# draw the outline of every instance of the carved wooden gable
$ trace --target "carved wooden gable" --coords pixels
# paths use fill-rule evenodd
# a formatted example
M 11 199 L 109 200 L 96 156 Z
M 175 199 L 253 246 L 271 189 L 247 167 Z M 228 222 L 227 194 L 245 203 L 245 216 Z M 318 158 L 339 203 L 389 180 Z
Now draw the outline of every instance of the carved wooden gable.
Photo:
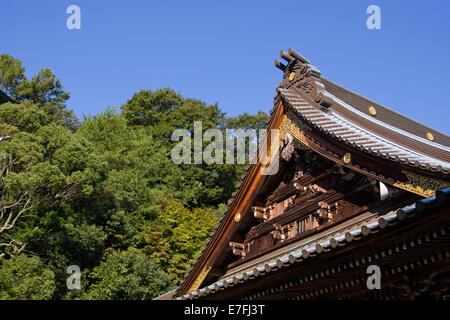
M 267 129 L 278 129 L 282 147 L 279 151 L 280 169 L 277 175 L 268 177 L 260 174 L 265 165 L 258 163 L 250 166 L 229 202 L 229 206 L 221 221 L 176 294 L 181 295 L 194 291 L 205 284 L 210 284 L 250 261 L 296 241 L 324 232 L 346 220 L 373 209 L 394 208 L 401 203 L 417 199 L 421 196 L 434 196 L 437 191 L 450 186 L 450 138 L 415 122 L 369 100 L 354 94 L 322 77 L 321 73 L 304 58 L 293 50 L 280 53 L 287 65 L 276 60 L 275 65 L 283 71 L 283 79 L 278 88 Z
M 240 235 L 241 241 L 233 241 L 229 243 L 233 253 L 239 259 L 246 260 L 266 252 L 321 228 L 351 216 L 368 207 L 371 203 L 379 201 L 379 191 L 375 180 L 339 165 L 301 146 L 293 137 L 294 142 L 286 144 L 285 149 L 290 149 L 287 163 L 273 184 L 255 198 L 254 202 L 250 209 L 253 219 L 246 230 Z

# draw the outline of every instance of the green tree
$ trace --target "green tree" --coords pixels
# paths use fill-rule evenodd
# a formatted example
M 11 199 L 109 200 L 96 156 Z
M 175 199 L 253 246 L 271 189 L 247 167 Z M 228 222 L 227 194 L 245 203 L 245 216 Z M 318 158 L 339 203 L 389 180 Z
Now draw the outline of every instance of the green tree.
M 46 264 L 37 257 L 29 257 L 21 255 L 22 256 L 13 256 L 8 260 L 0 260 L 0 299 L 3 300 L 35 300 L 40 299 L 40 300 L 52 298 L 55 287 L 55 280 L 54 273 L 50 270 Z
M 136 125 L 149 126 L 154 125 L 166 120 L 167 116 L 181 105 L 183 101 L 182 97 L 174 91 L 169 88 L 159 89 L 154 92 L 147 90 L 142 90 L 134 95 L 122 108 L 123 113 L 131 125 Z
M 63 90 L 63 86 L 60 81 L 49 68 L 41 70 L 29 80 L 27 78 L 24 73 L 25 69 L 22 65 L 21 61 L 7 54 L 2 54 L 0 57 L 0 88 L 18 102 L 22 103 L 27 102 L 35 105 L 46 113 L 50 120 L 72 128 L 73 130 L 77 125 L 78 120 L 71 110 L 67 110 L 65 102 L 70 98 L 70 93 Z
M 258 111 L 257 115 L 249 115 L 248 113 L 244 113 L 235 117 L 228 117 L 224 126 L 225 128 L 234 129 L 241 129 L 245 130 L 252 129 L 262 129 L 266 127 L 266 123 L 268 119 L 268 115 L 262 111 Z
M 189 209 L 184 207 L 180 201 L 171 199 L 164 204 L 158 212 L 158 218 L 154 221 L 145 224 L 142 230 L 135 238 L 137 242 L 137 246 L 150 255 L 163 269 L 167 271 L 172 281 L 176 282 L 180 281 L 191 265 L 205 243 L 218 220 L 217 212 L 211 208 L 199 208 Z
M 38 105 L 44 105 L 48 103 L 63 103 L 69 99 L 69 93 L 64 91 L 61 83 L 49 68 L 47 68 L 40 71 L 35 75 L 20 88 L 20 94 L 23 99 L 31 101 Z
M 13 98 L 17 98 L 18 89 L 20 85 L 26 78 L 24 74 L 25 69 L 22 65 L 22 62 L 19 60 L 14 58 L 8 54 L 2 54 L 0 57 L 0 90 L 4 91 L 8 95 Z
M 0 142 L 0 270 L 0 299 L 19 299 L 19 292 L 37 292 L 37 279 L 42 275 L 48 280 L 41 294 L 28 294 L 28 299 L 148 299 L 168 290 L 179 282 L 202 248 L 218 220 L 243 171 L 243 165 L 174 164 L 171 159 L 171 151 L 176 142 L 171 141 L 171 133 L 179 127 L 192 132 L 194 121 L 202 121 L 203 129 L 241 128 L 245 130 L 264 127 L 267 115 L 261 112 L 256 115 L 243 114 L 236 117 L 226 117 L 217 104 L 209 105 L 200 100 L 185 98 L 169 88 L 154 91 L 140 90 L 123 106 L 119 115 L 112 106 L 97 115 L 88 115 L 79 125 L 65 107 L 69 95 L 51 70 L 45 68 L 29 80 L 24 76 L 22 62 L 3 54 L 0 58 L 0 86 L 19 102 L 0 104 L 0 134 L 11 136 L 11 140 Z M 83 271 L 82 290 L 68 292 L 65 284 L 67 266 L 77 264 Z M 12 279 L 7 270 L 13 263 L 22 281 Z M 18 284 L 19 291 L 13 291 L 14 284 Z
M 112 300 L 124 299 L 125 300 L 138 300 L 151 299 L 165 292 L 170 284 L 166 275 L 163 271 L 159 270 L 156 264 L 146 255 L 136 250 L 129 250 L 127 251 L 119 251 L 108 254 L 98 267 L 94 268 L 88 275 L 92 282 L 86 293 L 82 297 L 83 299 Z

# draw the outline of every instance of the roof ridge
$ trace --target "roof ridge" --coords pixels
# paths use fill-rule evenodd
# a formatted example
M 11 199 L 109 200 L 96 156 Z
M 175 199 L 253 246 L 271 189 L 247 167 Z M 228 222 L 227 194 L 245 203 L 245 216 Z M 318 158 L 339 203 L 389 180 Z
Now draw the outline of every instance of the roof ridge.
M 450 168 L 450 163 L 441 159 L 436 158 L 426 154 L 418 150 L 408 148 L 408 147 L 391 139 L 381 139 L 379 135 L 374 131 L 364 127 L 358 127 L 358 124 L 346 118 L 335 112 L 331 114 L 323 114 L 323 117 L 328 118 L 330 122 L 335 122 L 337 127 L 336 119 L 347 125 L 352 125 L 351 131 L 357 134 L 355 130 L 359 130 L 362 135 L 367 136 L 368 142 L 369 140 L 386 141 L 382 143 L 395 148 L 395 151 L 385 152 L 380 152 L 382 157 L 392 160 L 391 157 L 395 157 L 395 154 L 399 155 L 399 150 L 409 153 L 411 155 L 422 158 L 422 163 L 430 165 L 430 168 L 436 168 L 440 165 L 444 170 L 441 172 L 446 173 Z M 354 141 L 353 142 L 348 140 L 335 130 L 328 127 L 323 127 L 306 114 L 304 114 L 294 106 L 291 104 L 290 99 L 286 94 L 288 92 L 293 92 L 288 90 L 283 92 L 279 91 L 284 102 L 294 109 L 296 113 L 309 123 L 327 134 L 332 136 L 334 135 L 350 146 L 360 146 L 364 152 L 373 153 L 366 146 L 366 142 L 359 143 Z M 388 129 L 392 131 L 389 124 L 386 124 Z M 448 150 L 449 147 L 441 145 L 441 148 L 443 147 Z M 414 166 L 414 162 L 408 164 Z M 334 124 L 326 125 L 324 126 L 330 126 Z M 339 103 L 341 99 L 337 99 Z M 399 159 L 403 158 L 400 155 Z M 403 131 L 400 128 L 399 131 Z
M 430 127 L 422 123 L 418 122 L 418 121 L 407 116 L 392 109 L 372 100 L 349 89 L 341 85 L 322 76 L 321 75 L 321 80 L 323 80 L 346 91 L 346 92 L 363 99 L 373 104 L 386 109 L 396 114 L 416 123 L 417 124 L 426 128 L 430 130 L 438 132 L 450 139 L 450 136 L 436 129 Z

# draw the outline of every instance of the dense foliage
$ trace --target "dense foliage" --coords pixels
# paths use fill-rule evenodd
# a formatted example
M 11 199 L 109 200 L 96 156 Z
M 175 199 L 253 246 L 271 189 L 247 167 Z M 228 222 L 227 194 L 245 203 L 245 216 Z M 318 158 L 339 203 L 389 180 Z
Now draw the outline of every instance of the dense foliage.
M 175 128 L 192 131 L 194 121 L 202 121 L 203 130 L 211 128 L 256 128 L 264 126 L 268 116 L 261 111 L 256 115 L 243 114 L 235 118 L 228 117 L 215 105 L 208 105 L 199 100 L 185 98 L 169 88 L 154 91 L 143 90 L 135 94 L 121 109 L 120 113 L 109 107 L 101 114 L 86 117 L 80 122 L 66 106 L 69 95 L 50 69 L 44 69 L 30 79 L 25 76 L 21 61 L 6 54 L 0 56 L 0 88 L 19 103 L 0 104 L 0 137 L 11 137 L 0 142 L 0 299 L 150 299 L 175 287 L 200 251 L 214 227 L 243 170 L 243 165 L 175 165 L 170 158 L 171 150 L 175 143 L 170 138 Z M 81 290 L 68 290 L 66 269 L 70 265 L 78 265 L 82 272 Z

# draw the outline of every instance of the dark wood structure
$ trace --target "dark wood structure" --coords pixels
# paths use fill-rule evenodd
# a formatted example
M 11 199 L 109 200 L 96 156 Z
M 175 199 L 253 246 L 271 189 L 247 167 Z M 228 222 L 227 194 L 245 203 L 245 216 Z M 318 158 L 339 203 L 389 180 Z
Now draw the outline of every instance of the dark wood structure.
M 4 103 L 9 102 L 15 103 L 15 101 L 13 100 L 8 96 L 1 90 L 0 91 L 0 104 Z
M 450 172 L 450 141 L 449 137 L 343 88 L 327 79 L 301 55 L 291 50 L 279 54 L 286 62 L 275 61 L 275 66 L 283 71 L 283 80 L 278 86 L 270 119 L 267 124 L 268 129 L 279 129 L 281 146 L 278 152 L 280 167 L 277 175 L 261 175 L 263 163 L 250 165 L 229 202 L 228 208 L 204 249 L 177 290 L 162 298 L 191 299 L 299 299 L 448 299 L 450 275 Z M 366 283 L 369 265 L 377 265 L 381 271 L 381 289 L 369 289 Z

